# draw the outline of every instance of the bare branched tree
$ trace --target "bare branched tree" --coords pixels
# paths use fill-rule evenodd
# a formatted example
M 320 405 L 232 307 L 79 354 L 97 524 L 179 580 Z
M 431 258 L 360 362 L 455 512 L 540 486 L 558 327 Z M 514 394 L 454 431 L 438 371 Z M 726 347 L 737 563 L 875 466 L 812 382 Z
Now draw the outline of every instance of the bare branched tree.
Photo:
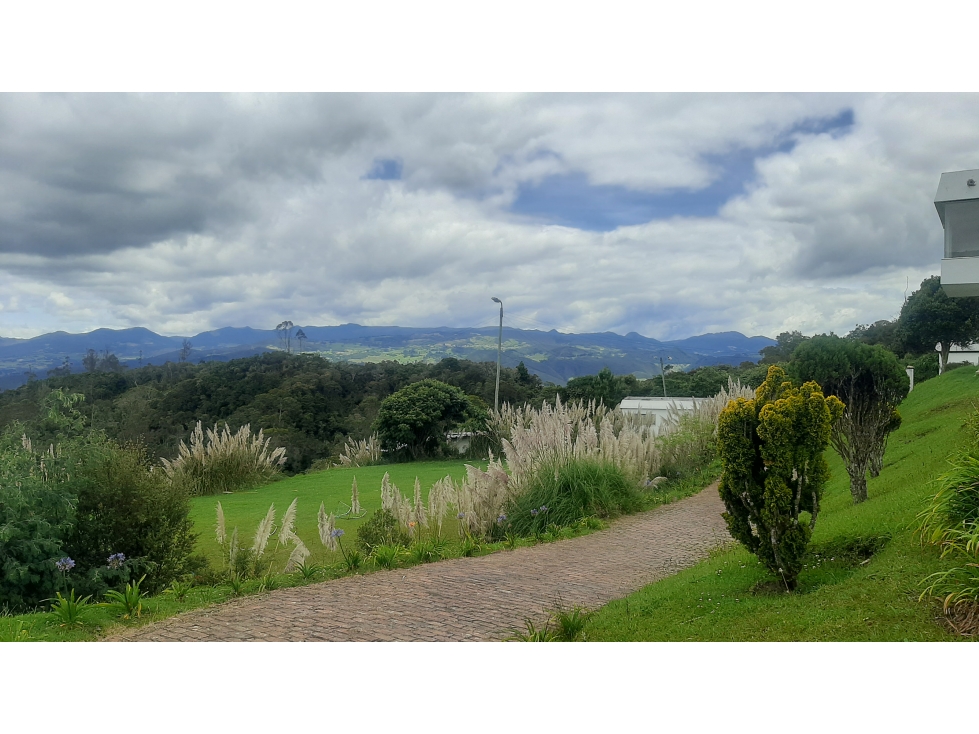
M 274 327 L 279 334 L 280 341 L 287 352 L 287 353 L 291 353 L 291 348 L 292 330 L 294 326 L 293 322 L 287 320 Z
M 908 377 L 894 355 L 883 348 L 833 336 L 821 335 L 807 340 L 793 352 L 790 371 L 798 381 L 813 380 L 821 385 L 825 394 L 837 396 L 845 406 L 844 414 L 833 424 L 830 442 L 842 459 L 849 476 L 851 494 L 855 504 L 868 499 L 867 475 L 878 476 L 883 466 L 883 458 L 888 435 L 900 425 L 900 416 L 896 408 L 908 391 Z

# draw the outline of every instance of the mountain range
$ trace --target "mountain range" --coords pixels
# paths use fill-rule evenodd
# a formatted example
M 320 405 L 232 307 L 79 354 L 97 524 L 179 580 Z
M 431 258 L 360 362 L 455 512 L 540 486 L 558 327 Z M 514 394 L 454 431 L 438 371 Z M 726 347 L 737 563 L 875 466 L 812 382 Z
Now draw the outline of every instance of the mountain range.
M 346 324 L 338 326 L 304 326 L 290 329 L 288 345 L 285 331 L 244 327 L 227 327 L 187 337 L 160 335 L 146 328 L 100 329 L 76 335 L 60 331 L 26 339 L 0 337 L 0 388 L 9 389 L 25 383 L 32 375 L 42 379 L 48 370 L 62 367 L 67 360 L 72 371 L 82 371 L 82 360 L 88 350 L 116 355 L 120 363 L 129 367 L 178 361 L 185 338 L 191 342 L 190 361 L 229 360 L 275 350 L 316 353 L 328 359 L 358 362 L 396 361 L 433 363 L 447 357 L 477 361 L 496 361 L 498 328 L 419 328 Z M 502 365 L 514 368 L 519 362 L 546 381 L 563 385 L 572 377 L 596 373 L 607 366 L 615 373 L 647 378 L 660 374 L 660 362 L 685 370 L 712 364 L 738 364 L 759 359 L 760 350 L 777 342 L 765 336 L 746 336 L 738 332 L 710 333 L 679 340 L 661 341 L 632 332 L 623 336 L 612 332 L 577 334 L 503 327 Z M 305 339 L 296 339 L 300 327 Z

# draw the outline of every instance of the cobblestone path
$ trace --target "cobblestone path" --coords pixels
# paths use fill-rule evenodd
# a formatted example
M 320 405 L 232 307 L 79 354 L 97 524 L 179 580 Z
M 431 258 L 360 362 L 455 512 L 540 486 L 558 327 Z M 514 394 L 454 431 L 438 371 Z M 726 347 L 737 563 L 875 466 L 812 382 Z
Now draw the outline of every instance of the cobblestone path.
M 545 607 L 581 605 L 592 609 L 696 563 L 710 548 L 730 539 L 720 514 L 723 509 L 715 484 L 696 495 L 655 510 L 616 520 L 608 529 L 581 537 L 473 558 L 462 558 L 341 579 L 244 598 L 206 609 L 192 611 L 109 639 L 133 641 L 434 641 L 501 640 L 523 627 L 526 618 L 543 621 Z

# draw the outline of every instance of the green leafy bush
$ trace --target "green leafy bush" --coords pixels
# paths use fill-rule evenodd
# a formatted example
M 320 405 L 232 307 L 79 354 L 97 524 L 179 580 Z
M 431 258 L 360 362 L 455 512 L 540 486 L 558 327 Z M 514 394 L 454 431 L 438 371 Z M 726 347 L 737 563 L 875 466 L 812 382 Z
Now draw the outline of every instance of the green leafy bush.
M 123 446 L 108 440 L 102 432 L 87 430 L 76 406 L 78 397 L 54 391 L 44 400 L 48 412 L 34 425 L 10 424 L 0 436 L 0 605 L 21 609 L 36 606 L 59 591 L 75 589 L 81 594 L 102 594 L 110 588 L 123 588 L 137 573 L 146 572 L 148 589 L 159 589 L 184 572 L 201 569 L 190 556 L 195 537 L 190 533 L 189 501 L 185 494 L 169 486 L 160 470 L 154 471 L 144 449 L 137 446 Z M 46 439 L 40 446 L 27 436 L 36 429 Z
M 390 510 L 380 509 L 373 512 L 371 516 L 357 528 L 357 545 L 365 555 L 370 555 L 375 548 L 382 545 L 392 546 L 397 545 L 407 547 L 411 542 L 411 538 L 399 523 L 394 514 Z
M 183 488 L 170 484 L 159 469 L 153 470 L 151 460 L 141 445 L 122 446 L 110 441 L 90 444 L 78 459 L 77 508 L 73 529 L 66 541 L 66 551 L 84 570 L 107 567 L 109 556 L 123 553 L 126 559 L 139 562 L 132 572 L 145 571 L 147 578 L 145 589 L 152 592 L 163 588 L 175 579 L 192 570 L 190 557 L 196 537 L 192 530 L 189 499 Z M 118 587 L 130 580 L 130 576 L 116 580 L 105 569 L 93 579 L 96 585 L 83 590 L 95 593 L 105 593 L 96 583 L 100 578 L 109 587 Z
M 588 516 L 610 517 L 641 510 L 641 494 L 637 487 L 627 479 L 622 470 L 610 463 L 592 459 L 579 459 L 557 464 L 542 465 L 529 482 L 524 492 L 508 502 L 505 513 L 508 519 L 508 529 L 520 535 L 539 535 L 552 522 L 566 527 Z
M 73 470 L 72 453 L 59 448 L 48 452 L 36 451 L 30 441 L 18 435 L 20 426 L 12 426 L 0 438 L 0 605 L 16 609 L 36 606 L 55 595 L 56 591 L 65 589 L 63 573 L 56 568 L 56 562 L 64 556 L 64 541 L 71 531 L 74 520 L 77 478 Z
M 51 611 L 63 626 L 74 626 L 81 623 L 84 613 L 88 611 L 91 597 L 87 596 L 76 598 L 75 590 L 73 589 L 64 597 L 60 592 L 56 592 L 56 597 L 52 601 Z
M 405 553 L 405 548 L 400 545 L 390 545 L 382 544 L 374 547 L 371 553 L 371 558 L 375 564 L 382 568 L 391 569 L 396 567 L 399 559 Z

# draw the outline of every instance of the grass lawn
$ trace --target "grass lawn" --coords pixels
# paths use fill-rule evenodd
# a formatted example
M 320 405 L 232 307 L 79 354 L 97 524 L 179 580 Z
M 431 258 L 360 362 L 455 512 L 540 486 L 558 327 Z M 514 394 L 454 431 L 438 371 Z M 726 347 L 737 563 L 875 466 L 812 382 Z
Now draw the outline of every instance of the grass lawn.
M 432 484 L 448 474 L 458 481 L 465 475 L 465 464 L 460 461 L 420 462 L 351 469 L 344 468 L 286 478 L 254 490 L 217 496 L 196 498 L 192 501 L 191 516 L 199 536 L 195 550 L 206 555 L 214 568 L 220 570 L 225 567 L 224 557 L 215 537 L 216 505 L 219 500 L 224 508 L 228 533 L 237 525 L 242 546 L 250 547 L 257 526 L 271 504 L 275 503 L 277 527 L 289 504 L 298 497 L 296 530 L 313 554 L 307 563 L 329 567 L 312 581 L 324 581 L 344 574 L 337 567 L 341 554 L 328 552 L 318 540 L 317 515 L 320 502 L 324 502 L 328 512 L 338 513 L 340 502 L 349 504 L 352 479 L 357 478 L 360 501 L 365 515 L 360 519 L 339 519 L 336 526 L 346 530 L 345 543 L 347 548 L 354 548 L 357 525 L 367 519 L 371 511 L 380 507 L 380 482 L 385 472 L 390 473 L 391 479 L 406 495 L 412 494 L 415 476 L 419 478 L 425 499 Z M 158 621 L 182 612 L 227 601 L 235 595 L 227 584 L 193 587 L 182 600 L 166 593 L 146 599 L 140 619 L 121 620 L 117 611 L 91 605 L 85 611 L 82 624 L 65 628 L 49 612 L 0 617 L 0 642 L 21 639 L 60 641 L 79 641 L 96 639 L 124 626 Z M 271 563 L 277 588 L 309 583 L 296 576 L 281 574 L 291 550 L 291 546 L 264 555 L 265 563 Z M 261 580 L 253 578 L 245 583 L 241 594 L 260 593 Z M 443 534 L 456 533 L 456 519 L 447 520 Z M 500 548 L 488 545 L 481 552 L 491 552 Z M 372 570 L 369 564 L 363 570 Z
M 344 545 L 353 549 L 356 536 L 356 529 L 381 503 L 380 489 L 383 475 L 389 473 L 392 482 L 407 496 L 412 497 L 415 477 L 420 481 L 424 499 L 433 483 L 449 474 L 458 482 L 466 475 L 464 463 L 459 461 L 417 462 L 358 468 L 341 468 L 284 479 L 253 490 L 215 496 L 195 498 L 192 503 L 191 515 L 198 538 L 196 550 L 206 556 L 215 568 L 222 568 L 225 563 L 221 546 L 217 545 L 215 533 L 217 501 L 222 503 L 228 535 L 237 525 L 241 546 L 250 547 L 257 527 L 273 502 L 276 510 L 276 527 L 280 526 L 282 517 L 291 502 L 297 498 L 296 533 L 313 553 L 308 562 L 319 564 L 339 562 L 339 554 L 327 551 L 318 538 L 317 518 L 320 502 L 325 503 L 325 509 L 338 515 L 350 507 L 352 481 L 356 478 L 364 517 L 359 519 L 338 518 L 337 527 L 345 530 Z M 278 549 L 273 560 L 268 550 L 266 555 L 277 572 L 283 568 L 291 551 L 290 547 Z M 455 516 L 446 519 L 442 534 L 453 538 L 457 530 Z M 277 536 L 273 536 L 268 549 L 273 548 Z M 484 469 L 485 464 L 470 462 Z
M 265 563 L 271 562 L 277 588 L 330 580 L 343 575 L 340 554 L 327 552 L 319 541 L 316 518 L 320 502 L 324 502 L 328 511 L 338 512 L 341 503 L 349 504 L 351 483 L 356 475 L 364 518 L 339 520 L 337 525 L 347 531 L 345 546 L 349 549 L 354 546 L 357 526 L 380 506 L 380 482 L 385 472 L 389 472 L 392 480 L 406 495 L 413 492 L 414 478 L 418 477 L 426 498 L 432 484 L 448 474 L 458 481 L 465 475 L 464 462 L 447 462 L 421 462 L 352 469 L 335 469 L 315 474 L 294 476 L 251 491 L 193 499 L 191 515 L 199 535 L 196 550 L 205 554 L 217 570 L 225 567 L 223 554 L 214 534 L 216 502 L 221 500 L 228 532 L 237 525 L 242 545 L 249 548 L 256 528 L 271 503 L 275 503 L 277 523 L 292 500 L 298 498 L 296 530 L 313 553 L 309 563 L 325 567 L 314 579 L 304 580 L 295 574 L 281 574 L 292 547 L 278 549 L 273 558 L 266 552 Z M 85 610 L 83 623 L 70 627 L 62 626 L 52 613 L 39 613 L 0 617 L 0 642 L 18 639 L 60 641 L 79 641 L 99 639 L 124 627 L 152 623 L 185 611 L 221 603 L 234 597 L 232 588 L 226 583 L 193 587 L 182 599 L 166 593 L 145 599 L 142 615 L 137 619 L 121 619 L 117 611 L 92 605 Z M 646 509 L 691 495 L 716 477 L 717 467 L 713 465 L 698 476 L 668 483 L 645 495 L 643 504 Z M 544 542 L 590 533 L 601 523 L 562 529 L 555 537 L 545 533 Z M 240 594 L 262 593 L 262 579 L 253 578 L 245 582 Z M 456 538 L 457 527 L 455 517 L 447 518 L 443 531 L 443 537 Z M 504 550 L 506 543 L 484 543 L 477 556 Z M 450 544 L 450 558 L 461 553 L 460 544 Z M 515 541 L 520 546 L 535 544 L 535 539 L 526 538 Z M 366 563 L 359 572 L 374 571 L 373 563 Z
M 948 468 L 947 457 L 966 442 L 965 420 L 979 399 L 979 378 L 972 369 L 962 368 L 917 385 L 900 407 L 904 425 L 890 437 L 881 476 L 868 482 L 870 500 L 858 506 L 852 505 L 846 472 L 835 452 L 827 451 L 832 474 L 814 534 L 810 562 L 800 577 L 799 590 L 791 595 L 766 588 L 772 578 L 753 556 L 736 545 L 716 551 L 705 562 L 603 607 L 590 619 L 585 631 L 587 639 L 611 641 L 642 640 L 782 641 L 791 640 L 960 640 L 939 622 L 940 604 L 930 600 L 918 601 L 923 577 L 953 565 L 940 559 L 933 548 L 920 546 L 914 536 L 915 518 L 936 489 L 931 482 Z

